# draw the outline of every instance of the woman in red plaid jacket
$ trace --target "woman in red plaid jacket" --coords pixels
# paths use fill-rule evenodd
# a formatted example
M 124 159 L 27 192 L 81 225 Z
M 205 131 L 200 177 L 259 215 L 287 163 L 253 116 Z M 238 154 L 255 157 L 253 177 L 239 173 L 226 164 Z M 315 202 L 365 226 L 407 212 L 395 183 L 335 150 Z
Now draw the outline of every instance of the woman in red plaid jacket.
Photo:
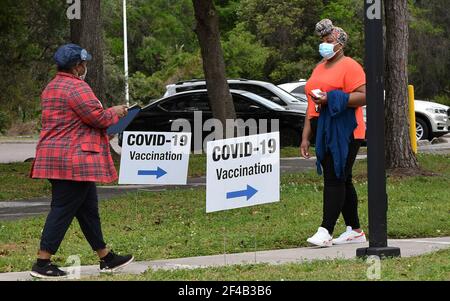
M 31 273 L 33 277 L 46 278 L 65 277 L 66 273 L 50 262 L 51 256 L 56 253 L 72 221 L 76 217 L 85 236 L 93 250 L 97 252 L 100 259 L 100 270 L 105 271 L 113 271 L 133 261 L 132 255 L 121 256 L 107 250 L 102 233 L 98 208 L 98 200 L 95 182 L 111 182 L 117 179 L 117 175 L 110 152 L 109 139 L 105 130 L 127 114 L 127 106 L 116 106 L 105 110 L 84 79 L 87 72 L 87 62 L 93 58 L 86 50 L 75 44 L 68 44 L 60 47 L 54 56 L 58 71 L 55 77 L 47 86 L 41 95 L 42 113 L 42 128 L 30 177 L 48 179 L 52 186 L 52 198 L 51 207 L 42 234 L 37 262 L 33 265 Z

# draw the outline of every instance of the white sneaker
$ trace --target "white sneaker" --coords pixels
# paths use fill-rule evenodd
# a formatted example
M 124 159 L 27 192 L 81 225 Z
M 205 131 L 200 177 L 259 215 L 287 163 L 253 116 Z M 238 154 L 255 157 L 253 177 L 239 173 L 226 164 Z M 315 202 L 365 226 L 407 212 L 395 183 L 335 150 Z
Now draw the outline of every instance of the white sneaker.
M 321 247 L 331 247 L 332 245 L 332 236 L 330 236 L 328 230 L 322 227 L 319 227 L 316 233 L 311 237 L 307 239 L 307 242 L 314 245 Z
M 347 230 L 343 233 L 337 238 L 332 240 L 332 243 L 336 245 L 348 244 L 365 243 L 366 241 L 366 237 L 364 232 L 362 230 L 360 233 L 353 230 L 351 226 L 347 226 Z

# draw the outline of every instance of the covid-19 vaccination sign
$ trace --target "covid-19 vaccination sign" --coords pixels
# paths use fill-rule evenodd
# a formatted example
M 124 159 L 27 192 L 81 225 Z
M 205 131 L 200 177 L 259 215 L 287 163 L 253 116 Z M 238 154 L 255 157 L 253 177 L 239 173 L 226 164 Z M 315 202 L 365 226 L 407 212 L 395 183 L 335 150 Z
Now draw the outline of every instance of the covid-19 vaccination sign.
M 279 141 L 279 132 L 271 133 L 213 141 L 207 143 L 207 179 L 206 202 L 206 212 L 212 212 L 275 202 L 279 201 L 280 167 L 279 152 L 280 148 Z
M 119 184 L 162 184 L 185 185 L 187 181 L 188 164 L 189 160 L 191 137 L 191 133 L 159 132 L 124 132 L 123 136 L 119 178 Z

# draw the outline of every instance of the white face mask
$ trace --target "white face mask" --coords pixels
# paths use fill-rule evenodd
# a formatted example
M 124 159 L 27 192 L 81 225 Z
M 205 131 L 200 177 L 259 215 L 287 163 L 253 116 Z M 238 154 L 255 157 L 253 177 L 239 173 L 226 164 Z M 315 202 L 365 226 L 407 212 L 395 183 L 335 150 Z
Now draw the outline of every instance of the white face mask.
M 335 46 L 339 44 L 338 43 L 336 44 L 327 43 L 323 42 L 325 43 L 320 44 L 319 49 L 321 56 L 327 60 L 329 60 L 335 56 L 339 51 L 340 49 L 335 52 L 334 49 Z

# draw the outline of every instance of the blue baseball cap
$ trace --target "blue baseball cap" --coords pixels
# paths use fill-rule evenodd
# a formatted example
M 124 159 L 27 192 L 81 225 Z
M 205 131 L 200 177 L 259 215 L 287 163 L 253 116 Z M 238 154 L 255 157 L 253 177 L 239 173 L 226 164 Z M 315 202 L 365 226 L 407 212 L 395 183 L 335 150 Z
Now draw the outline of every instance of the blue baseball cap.
M 80 46 L 75 44 L 66 44 L 59 47 L 55 53 L 53 58 L 59 68 L 70 68 L 74 66 L 81 61 L 88 61 L 92 60 L 92 56 L 84 49 Z

